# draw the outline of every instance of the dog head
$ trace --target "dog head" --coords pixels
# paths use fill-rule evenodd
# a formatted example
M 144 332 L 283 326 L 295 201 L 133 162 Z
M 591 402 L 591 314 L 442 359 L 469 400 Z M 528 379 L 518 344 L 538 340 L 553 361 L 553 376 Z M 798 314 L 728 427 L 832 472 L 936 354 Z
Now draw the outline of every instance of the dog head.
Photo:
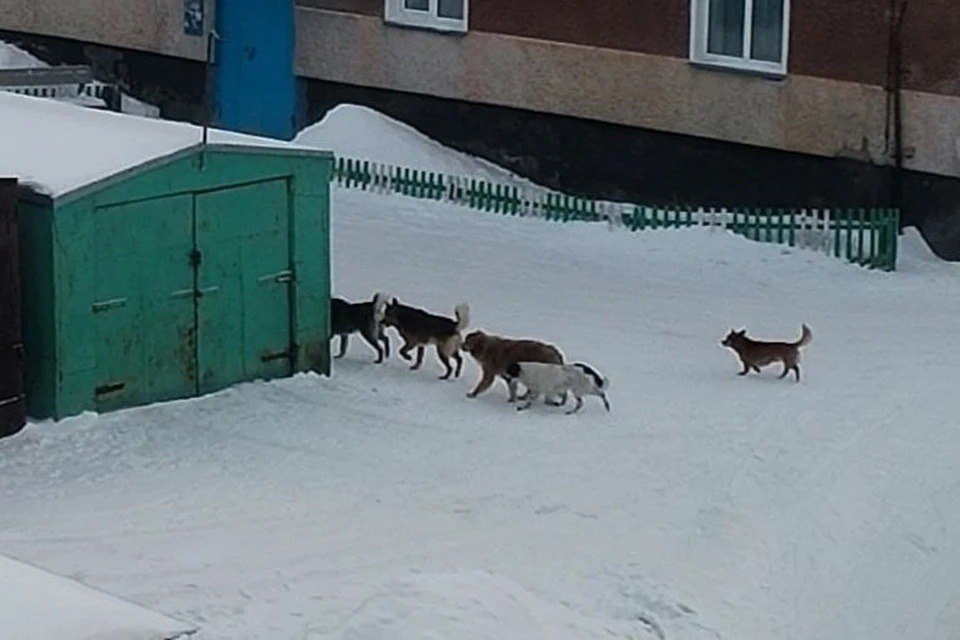
M 514 379 L 519 377 L 521 372 L 521 367 L 519 363 L 514 362 L 509 364 L 504 370 L 505 376 L 510 379 Z
M 390 326 L 397 326 L 399 322 L 399 311 L 401 306 L 397 298 L 395 297 L 389 302 L 384 304 L 382 308 L 382 318 L 381 322 L 385 325 Z
M 487 337 L 482 331 L 473 331 L 465 337 L 462 347 L 464 351 L 476 357 L 480 357 L 485 350 Z
M 721 346 L 737 349 L 741 346 L 746 338 L 746 330 L 744 329 L 737 331 L 731 329 L 725 338 L 721 342 Z

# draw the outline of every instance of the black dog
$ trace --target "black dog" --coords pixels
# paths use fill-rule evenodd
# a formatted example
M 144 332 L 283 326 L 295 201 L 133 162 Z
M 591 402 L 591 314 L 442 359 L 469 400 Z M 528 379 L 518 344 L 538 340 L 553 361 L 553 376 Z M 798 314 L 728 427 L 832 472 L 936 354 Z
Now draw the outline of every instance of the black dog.
M 405 342 L 399 353 L 406 361 L 411 359 L 410 350 L 417 349 L 416 362 L 410 369 L 417 370 L 422 364 L 425 347 L 431 343 L 435 346 L 438 357 L 445 368 L 445 373 L 440 379 L 449 379 L 451 375 L 460 376 L 463 360 L 460 350 L 462 341 L 461 332 L 469 325 L 469 306 L 465 303 L 458 304 L 454 310 L 455 320 L 430 313 L 420 309 L 401 304 L 395 297 L 385 309 L 383 316 L 383 324 L 396 328 Z M 451 365 L 450 358 L 456 361 L 456 370 Z
M 369 302 L 351 303 L 339 298 L 331 298 L 331 336 L 340 336 L 340 351 L 336 358 L 340 358 L 345 355 L 350 334 L 359 333 L 377 352 L 376 364 L 383 362 L 385 357 L 389 357 L 389 341 L 384 331 L 383 324 L 384 313 L 387 305 L 387 299 L 383 294 L 377 293 Z

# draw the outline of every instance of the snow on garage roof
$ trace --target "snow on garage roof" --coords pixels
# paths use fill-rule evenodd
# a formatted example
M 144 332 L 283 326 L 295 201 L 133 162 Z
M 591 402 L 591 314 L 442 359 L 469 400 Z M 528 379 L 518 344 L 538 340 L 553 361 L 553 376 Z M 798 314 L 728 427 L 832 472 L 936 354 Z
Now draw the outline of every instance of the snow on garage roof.
M 0 555 L 0 618 L 3 628 L 3 637 L 8 640 L 80 640 L 94 638 L 107 638 L 119 640 L 165 640 L 184 637 L 195 630 L 191 626 L 127 601 L 119 599 L 76 582 Z
M 55 198 L 100 181 L 118 173 L 187 149 L 201 142 L 202 128 L 188 123 L 159 120 L 83 108 L 51 100 L 0 92 L 0 176 L 16 177 L 39 193 Z M 283 149 L 317 153 L 316 149 L 271 139 L 212 129 L 207 140 L 212 144 Z

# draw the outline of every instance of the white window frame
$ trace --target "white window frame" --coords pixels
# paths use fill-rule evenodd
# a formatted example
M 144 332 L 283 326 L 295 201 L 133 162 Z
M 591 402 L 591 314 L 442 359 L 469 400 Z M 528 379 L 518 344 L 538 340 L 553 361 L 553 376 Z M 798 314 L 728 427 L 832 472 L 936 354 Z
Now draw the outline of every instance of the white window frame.
M 447 18 L 438 16 L 438 0 L 428 0 L 428 11 L 407 9 L 404 5 L 404 0 L 385 0 L 385 21 L 393 24 L 430 29 L 446 32 L 463 33 L 468 32 L 469 6 L 469 0 L 463 0 L 463 19 L 458 19 Z
M 709 33 L 709 0 L 691 0 L 690 59 L 693 63 L 726 68 L 730 68 L 779 77 L 787 76 L 789 52 L 790 0 L 784 0 L 783 15 L 781 60 L 777 62 L 756 60 L 749 57 L 752 43 L 752 20 L 753 0 L 745 0 L 744 23 L 744 55 L 740 57 L 712 53 L 708 51 Z

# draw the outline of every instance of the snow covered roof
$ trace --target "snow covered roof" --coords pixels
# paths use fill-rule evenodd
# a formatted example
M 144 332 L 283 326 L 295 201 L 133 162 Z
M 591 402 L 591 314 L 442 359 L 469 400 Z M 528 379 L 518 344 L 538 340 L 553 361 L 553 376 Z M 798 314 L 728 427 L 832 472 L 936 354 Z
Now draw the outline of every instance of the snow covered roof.
M 0 555 L 0 617 L 3 627 L 3 637 L 9 640 L 80 640 L 94 638 L 109 638 L 119 640 L 165 640 L 183 637 L 195 631 L 191 626 L 127 601 L 116 598 L 82 584 Z
M 192 124 L 139 117 L 83 108 L 50 100 L 0 92 L 0 176 L 13 176 L 39 193 L 55 198 L 100 181 L 118 173 L 196 146 L 201 142 L 202 128 Z M 209 133 L 209 144 L 316 152 L 315 148 L 254 136 L 212 129 Z

